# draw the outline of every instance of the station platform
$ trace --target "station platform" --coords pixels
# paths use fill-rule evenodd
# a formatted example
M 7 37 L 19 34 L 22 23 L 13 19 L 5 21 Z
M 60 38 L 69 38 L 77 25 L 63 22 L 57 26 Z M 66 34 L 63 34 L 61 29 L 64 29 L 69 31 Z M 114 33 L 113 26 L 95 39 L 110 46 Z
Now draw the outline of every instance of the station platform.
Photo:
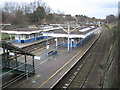
M 47 38 L 43 38 L 45 39 L 37 40 L 32 42 L 26 43 L 17 43 L 13 42 L 12 44 L 15 46 L 20 47 L 18 48 L 22 48 L 35 44 L 40 43 L 47 40 Z M 53 39 L 53 37 L 49 37 L 48 40 Z
M 68 52 L 66 48 L 62 46 L 58 48 L 58 55 L 54 56 L 55 57 L 50 58 L 50 60 L 43 59 L 41 60 L 35 60 L 35 63 L 36 75 L 33 76 L 28 78 L 28 79 L 25 78 L 21 80 L 16 83 L 15 83 L 7 87 L 10 88 L 51 88 L 66 74 L 79 60 L 89 49 L 98 38 L 100 34 L 101 33 L 96 33 L 94 36 L 85 43 L 79 47 L 75 48 L 73 48 L 72 52 Z M 46 49 L 42 49 L 42 50 L 38 52 L 37 50 L 37 54 L 41 56 L 42 55 L 46 53 Z M 50 49 L 55 49 L 54 45 L 52 45 Z

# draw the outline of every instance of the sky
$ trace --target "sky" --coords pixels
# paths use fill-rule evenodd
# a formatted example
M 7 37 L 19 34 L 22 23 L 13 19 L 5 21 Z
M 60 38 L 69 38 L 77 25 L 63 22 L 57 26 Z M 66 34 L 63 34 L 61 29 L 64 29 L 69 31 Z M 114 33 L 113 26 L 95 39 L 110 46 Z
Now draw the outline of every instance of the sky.
M 53 11 L 57 12 L 58 10 L 64 13 L 65 14 L 71 14 L 72 16 L 77 15 L 85 15 L 89 17 L 94 17 L 98 18 L 105 19 L 107 15 L 113 14 L 114 15 L 118 15 L 118 4 L 119 0 L 41 0 L 51 7 Z M 28 2 L 28 3 L 32 1 L 35 1 L 33 0 L 0 0 L 0 4 L 2 4 L 6 1 L 11 2 L 9 1 L 15 2 L 13 1 L 21 3 L 22 2 Z

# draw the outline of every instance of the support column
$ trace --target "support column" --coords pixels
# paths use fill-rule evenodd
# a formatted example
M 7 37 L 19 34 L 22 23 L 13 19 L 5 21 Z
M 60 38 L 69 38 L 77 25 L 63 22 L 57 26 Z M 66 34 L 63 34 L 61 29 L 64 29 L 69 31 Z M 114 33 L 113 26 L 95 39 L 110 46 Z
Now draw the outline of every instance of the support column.
M 70 44 L 69 37 L 69 32 L 70 28 L 68 24 L 68 53 L 69 51 L 69 45 L 70 47 L 69 42 Z
M 17 55 L 16 48 L 15 50 L 15 54 L 16 66 L 16 67 L 20 66 L 18 64 Z
M 12 43 L 12 35 L 10 33 L 10 43 Z
M 47 31 L 47 35 L 46 46 L 46 60 L 49 60 L 49 57 L 48 52 L 49 48 L 48 37 L 48 33 Z
M 19 37 L 19 41 L 18 39 L 19 43 L 21 43 L 21 39 L 20 35 L 18 35 Z
M 72 38 L 70 41 L 70 52 L 72 52 Z
M 34 34 L 35 41 L 36 39 L 37 41 L 36 37 L 36 34 Z
M 33 66 L 33 73 L 35 73 L 35 69 L 34 60 L 34 56 L 32 56 L 32 60 Z
M 49 44 L 47 42 L 46 47 L 46 60 L 49 60 L 48 50 L 49 48 Z
M 26 52 L 25 54 L 25 69 L 26 77 L 28 72 L 27 69 L 27 63 Z
M 3 57 L 2 57 L 4 65 L 6 66 L 7 65 L 6 62 L 7 58 L 6 60 L 6 55 L 5 44 L 3 44 L 3 50 L 4 54 L 3 52 Z
M 56 50 L 58 50 L 58 39 L 57 38 L 55 39 L 56 43 Z
M 71 50 L 70 51 L 72 52 L 73 43 L 74 39 L 71 39 L 71 44 L 70 42 Z
M 8 49 L 6 50 L 7 52 L 6 56 L 7 60 L 6 58 L 7 62 L 7 66 L 10 67 L 10 60 L 8 56 L 9 54 Z

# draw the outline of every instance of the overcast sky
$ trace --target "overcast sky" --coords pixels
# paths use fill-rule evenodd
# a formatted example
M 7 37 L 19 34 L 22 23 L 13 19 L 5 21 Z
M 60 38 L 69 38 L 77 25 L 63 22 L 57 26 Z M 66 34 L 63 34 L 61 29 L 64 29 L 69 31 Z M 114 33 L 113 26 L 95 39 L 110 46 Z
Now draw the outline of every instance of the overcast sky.
M 111 14 L 117 15 L 118 13 L 118 1 L 120 0 L 41 0 L 44 2 L 48 5 L 55 11 L 59 10 L 65 13 L 65 14 L 69 14 L 74 15 L 78 14 L 82 15 L 80 14 L 86 15 L 90 17 L 103 18 L 107 17 L 105 16 Z M 30 2 L 35 0 L 0 0 L 0 3 L 3 4 L 3 2 L 8 1 L 8 2 L 12 1 L 13 3 L 13 1 L 18 2 Z

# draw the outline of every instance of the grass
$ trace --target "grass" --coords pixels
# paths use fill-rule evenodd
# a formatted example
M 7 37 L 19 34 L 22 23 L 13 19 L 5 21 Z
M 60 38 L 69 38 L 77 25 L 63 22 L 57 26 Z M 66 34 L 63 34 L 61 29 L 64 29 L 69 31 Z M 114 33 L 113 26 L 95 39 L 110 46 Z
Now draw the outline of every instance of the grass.
M 106 25 L 108 26 L 111 31 L 113 27 L 118 25 L 115 23 L 110 23 Z
M 1 36 L 2 34 L 2 39 L 8 40 L 10 37 L 10 35 L 8 34 L 2 33 Z M 14 36 L 16 35 L 12 34 L 11 33 L 12 37 L 16 37 Z

